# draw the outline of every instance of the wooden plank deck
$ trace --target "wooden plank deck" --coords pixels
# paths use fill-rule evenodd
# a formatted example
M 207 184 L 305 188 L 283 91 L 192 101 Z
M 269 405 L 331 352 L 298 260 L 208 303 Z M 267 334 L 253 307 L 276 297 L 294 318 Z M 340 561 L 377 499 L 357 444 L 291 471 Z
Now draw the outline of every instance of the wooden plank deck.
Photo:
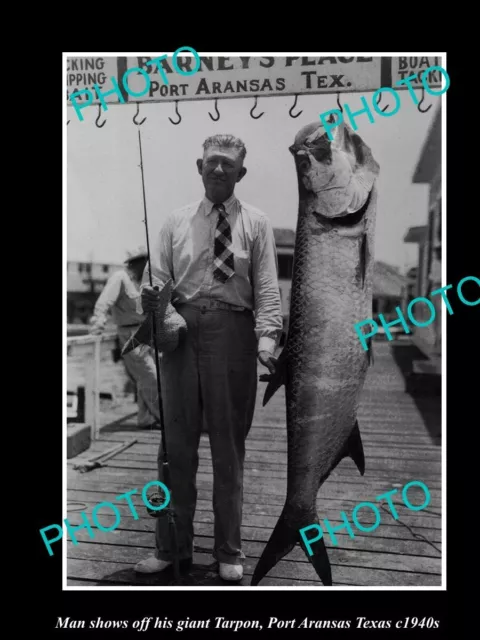
M 371 534 L 354 529 L 355 538 L 351 539 L 345 530 L 337 534 L 338 545 L 334 546 L 329 536 L 325 536 L 332 567 L 334 586 L 441 586 L 441 496 L 440 397 L 422 399 L 421 406 L 405 392 L 404 377 L 393 356 L 391 342 L 375 343 L 375 363 L 368 376 L 359 418 L 366 459 L 366 472 L 362 479 L 351 460 L 344 460 L 320 490 L 318 498 L 319 521 L 327 518 L 335 526 L 341 523 L 341 510 L 350 518 L 354 507 L 361 501 L 375 502 L 375 497 L 395 488 L 400 490 L 393 499 L 400 519 L 394 519 L 385 503 L 380 526 Z M 135 406 L 131 401 L 103 411 L 101 435 L 88 452 L 68 462 L 68 519 L 73 524 L 81 524 L 81 510 L 89 514 L 96 505 L 135 488 L 139 490 L 148 482 L 156 478 L 156 458 L 160 433 L 135 430 Z M 287 452 L 283 388 L 265 408 L 261 407 L 265 383 L 260 382 L 254 424 L 248 438 L 245 475 L 243 537 L 246 560 L 242 585 L 248 586 L 255 566 L 281 511 L 286 489 L 286 460 Z M 92 540 L 84 529 L 78 532 L 79 545 L 75 545 L 67 538 L 67 586 L 171 585 L 171 573 L 139 577 L 133 570 L 134 563 L 153 552 L 155 520 L 147 514 L 140 495 L 133 500 L 140 518 L 135 520 L 127 504 L 118 503 L 121 514 L 120 526 L 112 532 L 96 531 Z M 188 577 L 188 584 L 228 587 L 217 575 L 211 554 L 213 537 L 213 516 L 211 503 L 212 475 L 208 436 L 202 434 L 197 482 L 198 501 L 195 519 L 195 544 L 194 565 Z M 323 586 L 301 549 L 297 547 L 274 568 L 259 586 Z M 138 443 L 108 461 L 107 466 L 81 475 L 70 465 L 135 436 Z M 407 509 L 401 499 L 401 488 L 412 480 L 423 481 L 430 490 L 431 502 L 425 509 L 416 512 Z M 97 513 L 104 526 L 113 526 L 114 517 L 108 508 Z M 423 504 L 423 493 L 412 488 L 407 495 L 413 504 Z M 374 521 L 373 516 L 362 511 L 359 519 L 366 526 Z M 432 436 L 432 422 L 437 427 Z

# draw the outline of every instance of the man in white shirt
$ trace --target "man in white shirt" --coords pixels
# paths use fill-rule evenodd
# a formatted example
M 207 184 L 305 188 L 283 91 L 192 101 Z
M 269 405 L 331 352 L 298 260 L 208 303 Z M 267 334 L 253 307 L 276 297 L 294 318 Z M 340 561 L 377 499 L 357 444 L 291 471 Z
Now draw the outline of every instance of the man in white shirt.
M 193 553 L 193 522 L 197 493 L 195 481 L 198 464 L 198 448 L 203 422 L 210 439 L 213 473 L 214 544 L 213 555 L 218 560 L 220 576 L 227 580 L 241 581 L 245 556 L 241 547 L 242 506 L 245 441 L 252 423 L 257 386 L 257 359 L 273 373 L 275 360 L 273 356 L 282 331 L 282 312 L 278 280 L 276 250 L 272 226 L 266 215 L 258 209 L 238 200 L 234 193 L 235 185 L 247 174 L 243 163 L 247 151 L 242 141 L 230 135 L 217 135 L 205 140 L 203 158 L 196 161 L 205 189 L 204 198 L 167 216 L 151 255 L 152 281 L 160 288 L 172 277 L 174 284 L 172 303 L 188 324 L 186 338 L 174 352 L 162 354 L 161 380 L 172 497 L 176 512 L 180 560 L 190 561 Z M 160 572 L 172 562 L 167 518 L 157 518 L 155 555 L 137 564 L 136 570 L 143 573 Z M 141 284 L 143 312 L 156 310 L 160 293 L 149 287 L 148 265 Z M 163 482 L 161 449 L 158 456 L 159 478 Z
M 147 252 L 143 246 L 130 253 L 125 263 L 125 268 L 115 272 L 110 276 L 96 302 L 93 315 L 90 321 L 90 334 L 101 334 L 105 329 L 108 315 L 112 314 L 112 319 L 116 326 L 120 350 L 145 319 L 145 315 L 139 314 L 137 308 L 140 295 L 140 284 L 147 260 Z M 158 397 L 154 351 L 149 345 L 140 345 L 138 348 L 123 356 L 123 362 L 127 373 L 136 385 L 138 407 L 137 422 L 138 428 L 158 428 L 159 415 L 158 410 Z

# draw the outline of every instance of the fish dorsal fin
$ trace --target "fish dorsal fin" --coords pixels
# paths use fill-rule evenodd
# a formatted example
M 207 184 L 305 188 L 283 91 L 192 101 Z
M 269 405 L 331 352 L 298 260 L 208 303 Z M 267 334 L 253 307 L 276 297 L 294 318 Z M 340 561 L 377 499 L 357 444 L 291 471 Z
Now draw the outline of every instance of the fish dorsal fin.
M 349 457 L 354 461 L 362 476 L 364 475 L 365 467 L 365 458 L 358 423 L 356 420 L 354 427 L 343 447 L 340 451 L 327 474 L 322 477 L 322 484 L 330 475 L 340 462 L 344 459 Z
M 285 383 L 286 376 L 287 350 L 286 346 L 282 351 L 277 361 L 274 374 L 267 374 L 260 376 L 260 381 L 267 381 L 268 383 L 264 396 L 263 402 L 263 406 L 265 406 L 278 389 Z

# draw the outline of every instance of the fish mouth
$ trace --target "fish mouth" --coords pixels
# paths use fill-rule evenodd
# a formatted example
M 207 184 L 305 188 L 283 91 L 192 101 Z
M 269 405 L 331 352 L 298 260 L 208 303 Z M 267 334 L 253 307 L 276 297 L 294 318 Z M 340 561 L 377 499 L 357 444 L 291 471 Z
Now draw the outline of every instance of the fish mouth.
M 328 227 L 349 228 L 354 227 L 361 223 L 367 211 L 370 201 L 372 192 L 370 192 L 363 206 L 357 211 L 352 213 L 348 213 L 334 217 L 329 217 L 315 211 L 313 213 L 315 217 L 323 226 Z

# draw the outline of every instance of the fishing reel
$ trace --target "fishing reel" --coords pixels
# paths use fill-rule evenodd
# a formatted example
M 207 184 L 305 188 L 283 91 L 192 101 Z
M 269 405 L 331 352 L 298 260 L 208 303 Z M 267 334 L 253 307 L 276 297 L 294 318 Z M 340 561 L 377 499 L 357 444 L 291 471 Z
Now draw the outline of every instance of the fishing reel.
M 157 489 L 150 493 L 146 496 L 148 503 L 154 507 L 159 507 L 165 504 L 166 500 L 165 494 Z M 146 504 L 147 513 L 151 516 L 155 518 L 161 517 L 169 513 L 169 508 L 168 506 L 163 509 L 156 509 L 152 508 Z

